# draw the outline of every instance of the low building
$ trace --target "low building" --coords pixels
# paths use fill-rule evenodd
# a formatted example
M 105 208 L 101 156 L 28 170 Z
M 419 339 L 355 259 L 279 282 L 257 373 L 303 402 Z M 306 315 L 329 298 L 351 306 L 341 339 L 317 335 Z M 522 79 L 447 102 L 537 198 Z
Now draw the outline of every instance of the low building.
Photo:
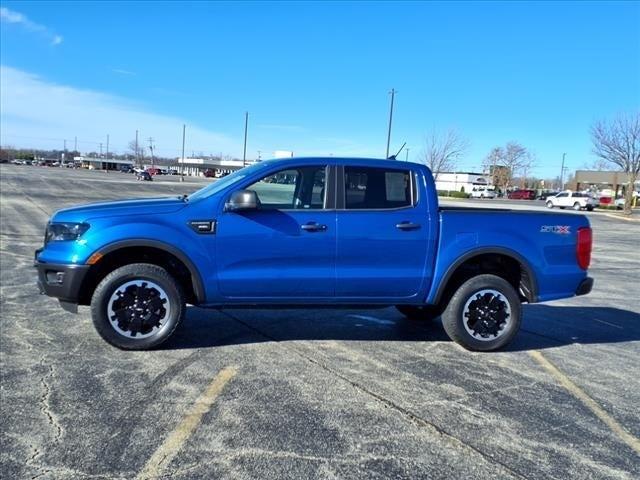
M 606 192 L 610 191 L 610 194 L 615 197 L 624 193 L 628 181 L 628 176 L 625 172 L 607 171 L 577 170 L 573 181 L 567 187 L 577 191 L 590 190 L 601 192 Z M 640 179 L 636 184 L 635 190 L 640 190 Z
M 74 163 L 79 164 L 83 168 L 99 170 L 118 170 L 124 166 L 132 167 L 134 163 L 132 160 L 123 160 L 111 158 L 99 158 L 91 157 L 78 156 L 74 157 Z
M 470 172 L 442 172 L 434 175 L 437 190 L 452 191 L 463 191 L 466 193 L 470 193 L 474 187 L 479 186 L 489 187 L 492 186 L 491 176 L 482 173 Z
M 208 171 L 219 174 L 226 174 L 242 168 L 245 166 L 253 164 L 255 161 L 247 161 L 246 163 L 241 160 L 228 160 L 216 158 L 194 158 L 186 157 L 186 158 L 177 158 L 177 164 L 174 168 L 180 171 L 183 169 L 185 175 L 194 176 L 201 176 Z

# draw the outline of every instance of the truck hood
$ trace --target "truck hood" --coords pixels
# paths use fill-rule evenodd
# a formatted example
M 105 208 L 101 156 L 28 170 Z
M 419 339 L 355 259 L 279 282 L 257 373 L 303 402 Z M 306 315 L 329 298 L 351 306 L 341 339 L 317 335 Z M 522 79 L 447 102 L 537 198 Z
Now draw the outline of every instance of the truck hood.
M 186 203 L 178 197 L 164 197 L 160 198 L 153 198 L 94 203 L 60 210 L 53 214 L 52 221 L 57 222 L 82 222 L 91 218 L 95 218 L 111 216 L 134 215 L 150 215 L 172 213 L 177 211 L 185 207 Z

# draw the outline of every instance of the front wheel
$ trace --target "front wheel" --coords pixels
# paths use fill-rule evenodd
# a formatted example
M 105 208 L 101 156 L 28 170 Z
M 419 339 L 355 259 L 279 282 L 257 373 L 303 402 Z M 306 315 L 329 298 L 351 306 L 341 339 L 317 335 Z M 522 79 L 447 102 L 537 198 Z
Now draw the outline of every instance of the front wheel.
M 413 320 L 418 320 L 429 321 L 434 319 L 438 317 L 442 313 L 442 309 L 435 305 L 396 305 L 395 308 L 402 314 L 406 317 Z
M 552 209 L 553 207 L 553 203 L 551 201 L 547 201 L 546 204 L 547 208 Z
M 446 332 L 451 339 L 468 350 L 479 351 L 491 351 L 501 348 L 510 342 L 519 330 L 521 319 L 521 304 L 517 293 L 511 284 L 504 279 L 495 275 L 485 274 L 471 278 L 461 285 L 454 294 L 442 316 L 442 321 Z
M 167 340 L 174 332 L 184 317 L 186 308 L 184 295 L 178 283 L 165 269 L 153 264 L 138 263 L 126 265 L 111 272 L 97 286 L 91 299 L 91 310 L 94 326 L 102 338 L 116 347 L 127 350 L 144 350 L 156 347 Z

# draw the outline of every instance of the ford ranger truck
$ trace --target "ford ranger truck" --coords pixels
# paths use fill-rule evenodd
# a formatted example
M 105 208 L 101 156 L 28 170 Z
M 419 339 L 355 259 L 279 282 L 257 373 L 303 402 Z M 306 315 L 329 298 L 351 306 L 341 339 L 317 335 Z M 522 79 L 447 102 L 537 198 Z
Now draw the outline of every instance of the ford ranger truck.
M 209 308 L 313 307 L 394 307 L 407 317 L 424 320 L 439 317 L 450 338 L 469 350 L 491 351 L 507 345 L 518 332 L 522 317 L 521 302 L 541 302 L 590 293 L 594 281 L 588 275 L 593 235 L 587 218 L 581 214 L 440 207 L 432 174 L 426 166 L 392 160 L 331 158 L 265 160 L 237 171 L 188 196 L 107 202 L 64 209 L 56 212 L 47 224 L 44 245 L 35 255 L 40 291 L 58 299 L 65 310 L 76 313 L 79 305 L 88 305 L 97 332 L 108 342 L 122 349 L 142 350 L 156 347 L 170 338 L 185 316 L 186 304 Z

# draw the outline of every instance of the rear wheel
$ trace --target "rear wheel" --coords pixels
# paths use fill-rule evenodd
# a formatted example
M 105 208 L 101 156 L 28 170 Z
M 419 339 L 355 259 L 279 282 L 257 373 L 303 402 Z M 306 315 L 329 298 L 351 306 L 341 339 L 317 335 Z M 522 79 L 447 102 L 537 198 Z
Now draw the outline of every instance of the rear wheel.
M 494 275 L 484 274 L 472 278 L 461 285 L 452 297 L 442 316 L 442 320 L 445 330 L 451 339 L 468 350 L 485 351 L 491 351 L 501 348 L 511 341 L 519 329 L 521 321 L 521 303 L 516 291 L 511 284 L 502 278 Z
M 591 212 L 592 210 L 593 212 L 594 207 L 592 206 L 587 206 L 586 209 Z
M 396 305 L 396 309 L 406 317 L 413 320 L 420 320 L 429 321 L 434 319 L 438 317 L 442 313 L 442 309 L 438 306 L 434 305 Z
M 186 308 L 184 295 L 179 285 L 167 271 L 157 265 L 140 263 L 123 266 L 108 274 L 97 286 L 91 301 L 91 312 L 94 325 L 101 337 L 109 343 L 119 348 L 129 350 L 146 350 L 157 346 L 166 341 L 173 333 L 184 317 Z

